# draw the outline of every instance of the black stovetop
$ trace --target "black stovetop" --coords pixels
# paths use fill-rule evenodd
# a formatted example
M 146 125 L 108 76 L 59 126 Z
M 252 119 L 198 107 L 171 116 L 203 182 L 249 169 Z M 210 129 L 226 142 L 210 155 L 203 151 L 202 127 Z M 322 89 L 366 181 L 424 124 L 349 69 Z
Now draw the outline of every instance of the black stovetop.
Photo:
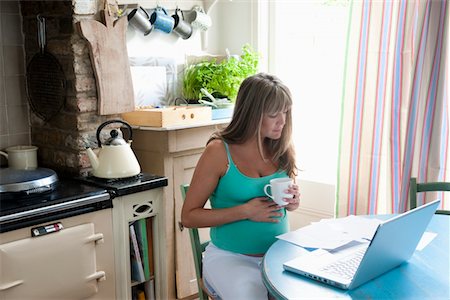
M 3 232 L 36 224 L 53 220 L 57 218 L 68 217 L 106 208 L 112 207 L 111 195 L 103 188 L 86 184 L 73 179 L 65 178 L 60 178 L 55 186 L 54 190 L 42 193 L 30 195 L 25 195 L 18 193 L 0 193 L 0 232 Z
M 148 173 L 140 173 L 138 175 L 126 178 L 108 179 L 91 176 L 76 178 L 85 183 L 94 185 L 105 189 L 109 191 L 112 196 L 121 196 L 165 186 L 167 186 L 168 182 L 166 177 L 152 174 Z

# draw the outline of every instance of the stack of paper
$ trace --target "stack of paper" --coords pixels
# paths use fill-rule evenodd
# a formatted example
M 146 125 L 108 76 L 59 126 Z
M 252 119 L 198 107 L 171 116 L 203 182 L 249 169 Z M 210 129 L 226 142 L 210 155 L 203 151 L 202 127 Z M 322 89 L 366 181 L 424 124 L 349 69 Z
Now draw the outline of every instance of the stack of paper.
M 351 215 L 347 217 L 335 219 L 324 219 L 318 222 L 313 223 L 300 229 L 277 236 L 277 238 L 287 241 L 305 248 L 320 248 L 330 250 L 343 246 L 353 241 L 370 241 L 372 238 L 378 226 L 383 221 L 376 219 Z

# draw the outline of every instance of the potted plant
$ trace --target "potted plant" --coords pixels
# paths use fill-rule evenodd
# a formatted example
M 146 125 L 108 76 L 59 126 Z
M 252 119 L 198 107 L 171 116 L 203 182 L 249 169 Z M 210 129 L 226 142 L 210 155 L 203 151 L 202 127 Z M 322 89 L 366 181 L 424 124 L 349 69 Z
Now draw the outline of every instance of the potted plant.
M 209 61 L 205 61 L 187 66 L 185 70 L 183 84 L 183 95 L 186 100 L 199 100 L 204 99 L 209 101 L 210 97 L 206 97 L 205 93 L 201 91 L 202 88 L 211 94 L 217 99 L 226 98 L 230 100 L 234 104 L 240 84 L 243 80 L 257 72 L 259 59 L 259 54 L 252 49 L 250 45 L 243 45 L 241 56 L 231 56 L 219 62 L 215 58 Z

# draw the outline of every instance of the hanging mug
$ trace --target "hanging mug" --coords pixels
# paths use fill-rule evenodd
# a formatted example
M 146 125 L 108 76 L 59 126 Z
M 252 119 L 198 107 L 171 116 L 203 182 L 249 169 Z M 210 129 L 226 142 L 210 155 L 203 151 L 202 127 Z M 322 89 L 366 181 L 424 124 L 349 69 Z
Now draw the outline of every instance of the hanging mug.
M 196 6 L 198 7 L 195 7 L 192 13 L 192 21 L 191 23 L 192 27 L 204 31 L 208 30 L 212 25 L 212 20 L 210 16 L 204 12 L 203 8 Z
M 151 15 L 150 17 L 150 21 L 154 28 L 166 33 L 171 33 L 173 29 L 175 21 L 172 17 L 168 15 L 167 11 L 163 8 L 161 7 L 157 7 Z
M 129 23 L 138 30 L 144 33 L 144 35 L 148 35 L 152 30 L 152 26 L 150 22 L 150 17 L 146 10 L 144 8 L 140 7 L 135 9 L 134 9 L 128 14 L 127 18 Z
M 184 15 L 181 9 L 177 8 L 175 11 L 174 15 L 171 16 L 174 20 L 174 26 L 173 31 L 177 34 L 183 39 L 188 39 L 192 34 L 193 29 L 192 28 L 190 24 L 184 20 Z M 181 17 L 180 14 L 179 14 L 181 11 Z

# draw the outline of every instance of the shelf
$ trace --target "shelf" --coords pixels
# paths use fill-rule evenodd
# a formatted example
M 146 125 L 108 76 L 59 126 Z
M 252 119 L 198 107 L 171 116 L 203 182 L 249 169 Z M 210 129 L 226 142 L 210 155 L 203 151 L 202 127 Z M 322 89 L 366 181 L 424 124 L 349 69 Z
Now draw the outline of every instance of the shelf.
M 155 1 L 157 0 L 118 0 L 118 4 L 122 6 L 123 5 L 131 5 L 135 7 L 139 5 L 146 9 L 150 9 L 154 8 L 158 5 L 170 10 L 174 10 L 177 6 L 183 10 L 191 10 L 195 6 L 199 6 L 203 7 L 205 1 L 197 0 L 185 0 L 181 1 L 165 0 Z M 211 2 L 210 0 L 206 2 Z

